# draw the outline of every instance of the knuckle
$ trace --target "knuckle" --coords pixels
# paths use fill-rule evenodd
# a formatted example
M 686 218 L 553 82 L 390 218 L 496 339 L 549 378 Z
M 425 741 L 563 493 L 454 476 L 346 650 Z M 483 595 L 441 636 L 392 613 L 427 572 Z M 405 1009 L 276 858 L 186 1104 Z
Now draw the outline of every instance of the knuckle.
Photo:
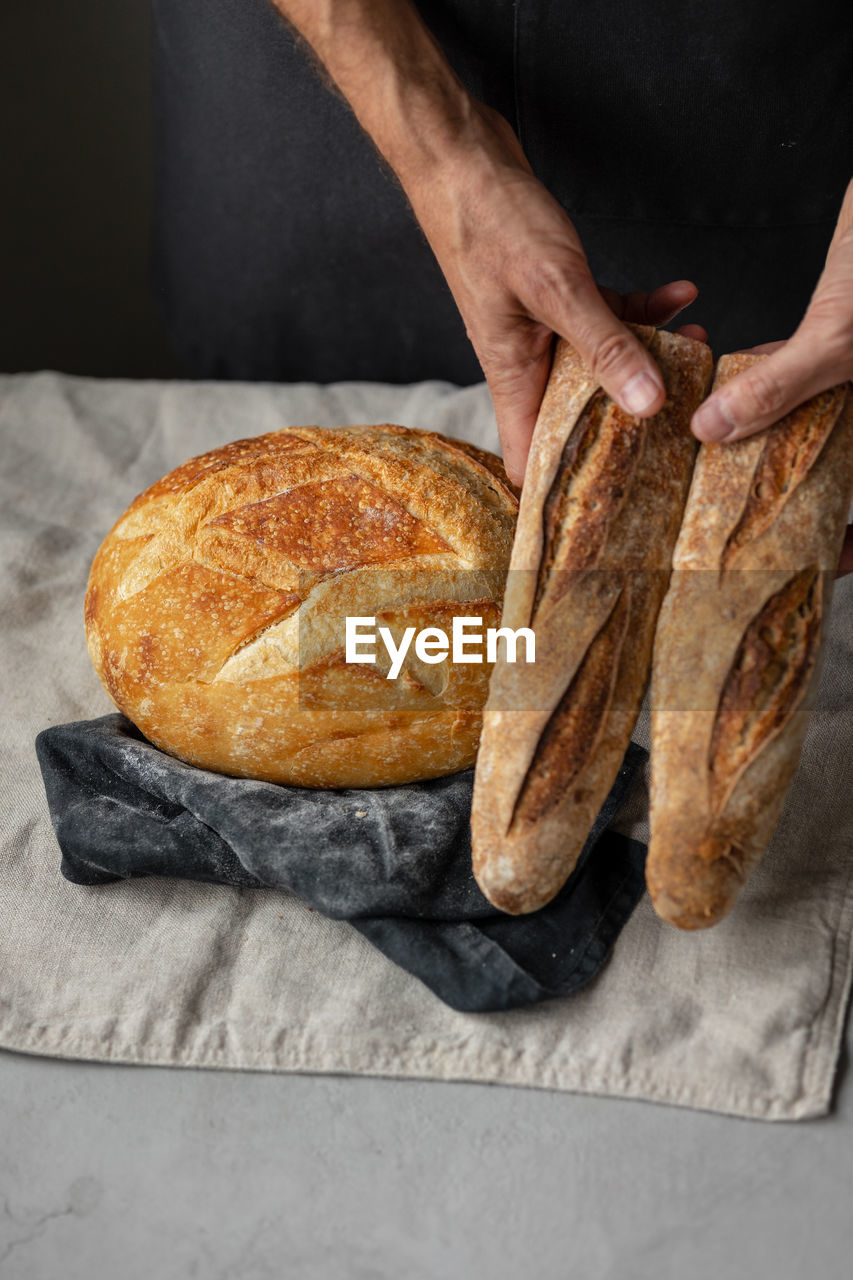
M 563 297 L 567 286 L 567 273 L 564 265 L 547 261 L 537 264 L 532 274 L 531 283 L 535 297 L 545 300 L 550 300 Z
M 778 414 L 785 405 L 785 391 L 772 369 L 764 369 L 759 365 L 752 374 L 748 390 L 749 406 L 753 416 L 758 418 L 771 417 Z
M 844 377 L 849 377 L 853 370 L 853 319 L 844 327 L 835 326 L 824 333 L 821 340 L 821 354 L 822 362 L 826 363 L 832 370 L 839 370 Z
M 530 283 L 535 297 L 549 303 L 574 305 L 588 293 L 587 273 L 585 265 L 576 260 L 574 256 L 566 254 L 557 259 L 545 259 L 537 263 L 533 271 Z
M 482 368 L 491 382 L 511 383 L 523 373 L 523 361 L 519 356 L 516 343 L 509 337 L 501 335 L 495 336 L 485 336 L 481 334 L 472 343 Z
M 592 372 L 599 380 L 607 378 L 616 371 L 630 353 L 630 342 L 627 336 L 617 333 L 604 334 L 596 343 L 592 352 Z
M 515 344 L 512 332 L 505 327 L 475 322 L 466 326 L 466 333 L 484 370 L 502 370 L 514 363 L 512 357 Z
M 836 297 L 834 291 L 819 292 L 811 304 L 795 337 L 799 344 L 808 343 L 817 355 L 821 364 L 842 372 L 843 376 L 849 376 L 853 369 L 853 315 L 850 308 L 849 298 Z

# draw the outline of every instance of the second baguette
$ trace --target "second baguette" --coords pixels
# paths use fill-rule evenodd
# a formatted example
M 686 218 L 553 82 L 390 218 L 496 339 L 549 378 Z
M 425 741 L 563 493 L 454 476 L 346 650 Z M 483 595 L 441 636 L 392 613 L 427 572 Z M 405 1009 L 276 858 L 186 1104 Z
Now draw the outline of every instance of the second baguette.
M 660 616 L 654 650 L 652 701 L 651 836 L 647 866 L 648 887 L 659 916 L 684 929 L 712 926 L 728 912 L 771 837 L 797 765 L 817 681 L 820 649 L 853 486 L 853 397 L 846 383 L 814 397 L 772 427 L 730 444 L 705 444 L 700 451 L 674 558 L 674 573 Z M 740 352 L 719 359 L 715 389 L 765 357 Z

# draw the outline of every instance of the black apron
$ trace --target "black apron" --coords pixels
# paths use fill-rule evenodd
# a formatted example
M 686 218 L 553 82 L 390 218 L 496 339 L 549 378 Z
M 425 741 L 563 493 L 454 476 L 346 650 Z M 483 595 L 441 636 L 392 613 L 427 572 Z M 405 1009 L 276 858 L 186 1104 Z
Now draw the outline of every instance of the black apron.
M 444 0 L 423 0 L 421 11 L 471 92 L 500 110 L 516 128 L 535 171 L 575 221 L 597 280 L 618 290 L 646 289 L 682 276 L 696 281 L 701 297 L 680 319 L 704 323 L 716 353 L 786 336 L 796 327 L 817 281 L 853 162 L 853 26 L 847 0 Z M 196 377 L 328 381 L 353 378 L 405 382 L 436 377 L 467 384 L 482 376 L 449 293 L 401 194 L 344 104 L 322 81 L 268 0 L 154 0 L 156 133 L 158 162 L 155 255 L 157 288 L 174 346 L 188 373 Z

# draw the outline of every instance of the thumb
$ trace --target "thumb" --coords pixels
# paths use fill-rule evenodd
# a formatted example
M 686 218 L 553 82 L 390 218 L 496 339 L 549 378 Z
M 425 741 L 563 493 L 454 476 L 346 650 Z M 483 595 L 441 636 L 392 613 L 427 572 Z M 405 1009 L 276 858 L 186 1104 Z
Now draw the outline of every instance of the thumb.
M 815 357 L 821 346 L 796 336 L 729 382 L 703 402 L 693 417 L 692 426 L 694 433 L 700 440 L 708 442 L 733 441 L 750 435 L 775 423 L 802 403 L 843 379 L 827 362 Z
M 536 290 L 529 306 L 533 315 L 573 345 L 605 391 L 626 413 L 641 417 L 651 416 L 662 408 L 666 394 L 662 375 L 655 361 L 639 340 L 617 318 L 601 294 L 585 263 L 576 263 L 549 281 L 548 288 Z

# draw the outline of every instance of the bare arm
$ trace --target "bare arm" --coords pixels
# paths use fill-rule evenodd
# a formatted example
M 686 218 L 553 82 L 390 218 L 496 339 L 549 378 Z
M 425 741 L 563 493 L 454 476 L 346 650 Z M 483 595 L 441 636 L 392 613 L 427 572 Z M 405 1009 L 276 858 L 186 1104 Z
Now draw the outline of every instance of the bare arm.
M 648 293 L 622 295 L 599 289 L 591 276 L 579 238 L 567 215 L 534 176 L 508 121 L 469 95 L 409 0 L 274 0 L 275 5 L 309 43 L 400 182 L 450 287 L 490 387 L 508 471 L 515 480 L 521 481 L 535 419 L 548 376 L 553 333 L 569 338 L 593 369 L 606 389 L 627 411 L 648 417 L 663 405 L 664 389 L 657 365 L 620 321 L 665 324 L 697 295 L 690 281 L 673 282 Z M 703 340 L 706 334 L 695 325 L 682 331 Z

